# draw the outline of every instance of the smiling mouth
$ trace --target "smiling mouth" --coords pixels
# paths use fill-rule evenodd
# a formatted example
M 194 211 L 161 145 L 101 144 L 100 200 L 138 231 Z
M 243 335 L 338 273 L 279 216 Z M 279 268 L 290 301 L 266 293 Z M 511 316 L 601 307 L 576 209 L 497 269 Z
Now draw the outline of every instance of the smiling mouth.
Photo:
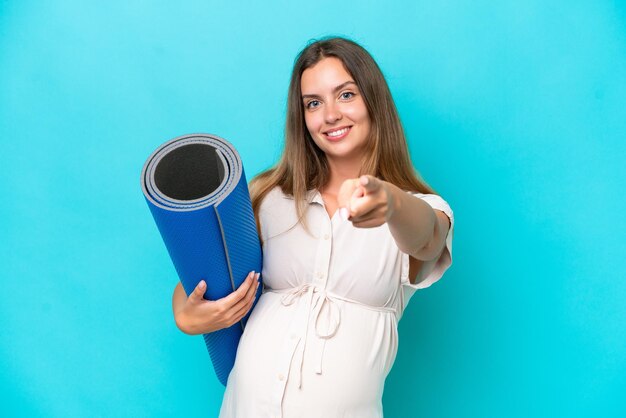
M 325 132 L 324 135 L 328 138 L 332 140 L 333 139 L 339 139 L 345 137 L 348 133 L 350 131 L 351 127 L 346 127 L 338 129 L 337 129 Z

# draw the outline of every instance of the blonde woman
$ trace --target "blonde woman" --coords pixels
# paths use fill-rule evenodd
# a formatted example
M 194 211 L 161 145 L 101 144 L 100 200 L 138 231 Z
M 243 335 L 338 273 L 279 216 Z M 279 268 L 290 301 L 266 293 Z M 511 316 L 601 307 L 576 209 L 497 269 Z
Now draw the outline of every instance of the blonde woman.
M 450 265 L 454 218 L 449 205 L 418 177 L 410 161 L 406 139 L 389 88 L 377 64 L 366 50 L 352 41 L 338 37 L 311 42 L 296 58 L 289 88 L 284 152 L 276 166 L 256 176 L 250 184 L 253 207 L 263 245 L 263 293 L 250 317 L 238 347 L 235 365 L 229 377 L 219 417 L 280 417 L 382 417 L 382 397 L 385 380 L 394 362 L 398 346 L 397 324 L 412 294 L 438 280 Z M 229 326 L 243 317 L 251 307 L 259 273 L 252 272 L 238 290 L 221 301 L 202 300 L 206 285 L 203 281 L 188 298 L 179 284 L 174 291 L 173 307 L 178 327 L 190 334 L 206 333 Z

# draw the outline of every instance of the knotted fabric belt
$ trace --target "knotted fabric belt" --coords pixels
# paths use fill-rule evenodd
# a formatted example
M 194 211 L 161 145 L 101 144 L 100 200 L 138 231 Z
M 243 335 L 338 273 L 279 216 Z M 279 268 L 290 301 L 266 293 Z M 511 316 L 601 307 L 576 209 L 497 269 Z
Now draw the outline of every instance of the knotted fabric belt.
M 326 341 L 331 338 L 337 333 L 341 320 L 341 312 L 336 302 L 341 301 L 354 304 L 366 309 L 379 312 L 386 312 L 396 314 L 396 309 L 389 307 L 381 307 L 373 306 L 329 292 L 322 288 L 309 283 L 307 283 L 294 288 L 277 290 L 267 289 L 265 290 L 277 293 L 284 294 L 281 299 L 282 305 L 287 306 L 291 305 L 302 296 L 306 295 L 307 301 L 307 308 L 306 323 L 304 328 L 304 332 L 301 337 L 301 344 L 298 344 L 300 358 L 298 368 L 298 388 L 302 387 L 302 371 L 307 342 L 309 324 L 313 314 L 315 331 L 321 346 L 316 361 L 316 366 L 315 370 L 317 374 L 322 374 L 323 355 Z M 327 318 L 328 328 L 325 330 L 320 329 L 320 318 L 324 311 Z M 291 362 L 293 363 L 295 356 L 293 356 Z

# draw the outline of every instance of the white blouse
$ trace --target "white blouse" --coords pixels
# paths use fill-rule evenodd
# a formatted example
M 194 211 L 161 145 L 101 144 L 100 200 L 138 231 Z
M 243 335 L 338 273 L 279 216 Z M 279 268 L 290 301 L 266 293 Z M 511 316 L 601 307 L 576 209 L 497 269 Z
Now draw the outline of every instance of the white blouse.
M 427 287 L 439 279 L 451 264 L 454 217 L 449 206 L 439 195 L 412 193 L 449 217 L 451 225 L 443 252 L 437 259 L 424 263 L 415 286 L 409 282 L 409 256 L 399 250 L 386 224 L 373 228 L 355 228 L 350 221 L 343 220 L 337 211 L 330 219 L 320 193 L 315 190 L 308 194 L 309 207 L 305 215 L 310 233 L 298 222 L 293 197 L 285 195 L 277 186 L 263 200 L 259 212 L 263 245 L 263 271 L 264 290 L 250 317 L 239 344 L 234 367 L 229 376 L 220 414 L 220 418 L 281 417 L 289 418 L 350 417 L 367 418 L 382 417 L 382 398 L 385 379 L 394 363 L 398 346 L 397 324 L 409 300 L 416 290 Z

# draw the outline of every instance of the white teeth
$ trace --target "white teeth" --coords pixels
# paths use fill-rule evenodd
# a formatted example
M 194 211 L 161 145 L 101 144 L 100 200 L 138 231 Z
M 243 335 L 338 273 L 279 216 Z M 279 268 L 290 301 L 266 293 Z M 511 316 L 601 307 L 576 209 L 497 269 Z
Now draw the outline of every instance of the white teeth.
M 327 135 L 331 137 L 335 137 L 340 136 L 347 132 L 348 128 L 343 128 L 343 129 L 336 131 L 327 133 Z

